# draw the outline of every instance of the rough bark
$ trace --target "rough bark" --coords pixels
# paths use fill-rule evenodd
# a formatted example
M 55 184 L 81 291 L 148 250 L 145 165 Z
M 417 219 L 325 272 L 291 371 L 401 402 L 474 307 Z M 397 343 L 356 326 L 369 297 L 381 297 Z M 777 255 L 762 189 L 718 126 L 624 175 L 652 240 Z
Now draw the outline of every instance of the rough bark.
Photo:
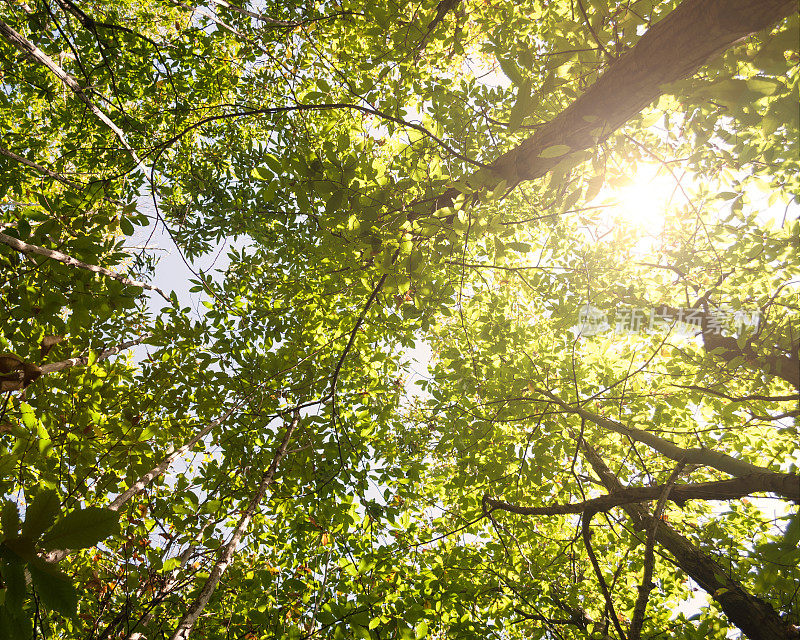
M 674 557 L 676 564 L 718 603 L 730 622 L 737 627 L 751 640 L 797 640 L 800 635 L 795 627 L 782 619 L 770 604 L 750 594 L 737 582 L 730 577 L 726 569 L 667 524 L 661 521 L 655 532 L 656 541 Z M 587 459 L 607 490 L 613 494 L 626 489 L 592 447 L 584 441 L 583 446 Z M 653 518 L 645 508 L 637 504 L 629 503 L 622 506 L 636 528 L 646 531 L 654 526 Z
M 522 144 L 499 157 L 491 166 L 491 171 L 499 179 L 512 184 L 541 177 L 559 162 L 559 158 L 540 158 L 541 151 L 555 145 L 567 145 L 574 151 L 593 147 L 601 139 L 621 126 L 664 93 L 664 86 L 690 76 L 708 60 L 748 35 L 766 28 L 797 10 L 797 1 L 790 0 L 685 0 L 677 8 L 647 31 L 634 47 L 618 58 L 600 78 L 565 110 Z
M 195 624 L 217 587 L 225 571 L 229 565 L 248 526 L 256 510 L 263 499 L 269 486 L 273 483 L 275 473 L 285 454 L 294 431 L 299 421 L 300 414 L 296 414 L 289 425 L 268 469 L 264 474 L 258 487 L 241 517 L 229 541 L 221 549 L 216 563 L 197 597 L 182 618 L 172 636 L 170 640 L 187 640 Z
M 677 8 L 649 29 L 633 47 L 615 60 L 597 81 L 555 118 L 538 129 L 534 135 L 500 156 L 483 171 L 489 178 L 489 186 L 505 181 L 510 186 L 547 175 L 567 154 L 593 147 L 665 93 L 666 85 L 689 77 L 710 59 L 749 35 L 767 28 L 797 11 L 797 0 L 685 0 Z M 562 144 L 571 149 L 566 155 L 553 158 L 541 158 L 543 150 Z M 459 192 L 453 188 L 435 199 L 435 208 L 448 207 Z

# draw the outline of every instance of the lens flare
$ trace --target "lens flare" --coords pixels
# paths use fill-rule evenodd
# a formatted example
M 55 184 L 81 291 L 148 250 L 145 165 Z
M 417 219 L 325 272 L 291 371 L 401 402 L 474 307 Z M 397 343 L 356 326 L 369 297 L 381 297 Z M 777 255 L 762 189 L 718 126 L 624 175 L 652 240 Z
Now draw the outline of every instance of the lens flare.
M 612 214 L 651 233 L 658 233 L 662 230 L 666 214 L 669 208 L 682 198 L 681 188 L 673 177 L 664 167 L 640 163 L 633 178 L 625 184 L 611 190 L 608 199 L 614 206 Z

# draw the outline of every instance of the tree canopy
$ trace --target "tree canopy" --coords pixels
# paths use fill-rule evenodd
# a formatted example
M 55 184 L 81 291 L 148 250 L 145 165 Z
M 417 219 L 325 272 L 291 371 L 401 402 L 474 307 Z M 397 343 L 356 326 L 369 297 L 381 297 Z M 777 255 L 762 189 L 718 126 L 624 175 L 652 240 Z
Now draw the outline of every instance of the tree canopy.
M 46 638 L 126 639 L 515 638 L 640 640 L 650 638 L 800 638 L 800 395 L 800 161 L 798 153 L 798 19 L 796 2 L 785 0 L 631 0 L 313 2 L 9 0 L 0 7 L 0 392 L 0 640 Z

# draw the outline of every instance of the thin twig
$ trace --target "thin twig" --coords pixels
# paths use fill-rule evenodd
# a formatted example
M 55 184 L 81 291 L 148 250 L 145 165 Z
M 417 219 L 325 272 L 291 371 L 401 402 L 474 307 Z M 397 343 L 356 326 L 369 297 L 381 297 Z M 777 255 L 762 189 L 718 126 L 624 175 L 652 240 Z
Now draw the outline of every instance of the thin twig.
M 652 581 L 655 561 L 654 546 L 661 515 L 674 484 L 685 466 L 682 460 L 676 466 L 668 479 L 658 500 L 650 527 L 648 527 L 645 550 L 643 575 L 641 584 L 638 588 L 638 594 L 627 640 L 639 640 L 640 638 L 650 592 L 655 586 Z
M 292 436 L 299 422 L 300 416 L 299 411 L 288 426 L 268 468 L 265 472 L 255 493 L 249 502 L 236 527 L 230 540 L 221 549 L 216 563 L 197 597 L 182 618 L 171 637 L 171 640 L 187 640 L 196 622 L 215 591 L 225 571 L 233 558 L 239 543 L 255 512 L 273 481 L 278 467 L 285 455 Z
M 601 588 L 601 590 L 607 605 L 609 615 L 621 640 L 627 640 L 616 613 L 612 599 L 597 559 L 591 544 L 591 532 L 589 527 L 591 519 L 595 513 L 593 510 L 587 510 L 584 514 L 582 524 L 582 534 L 585 547 L 591 563 Z

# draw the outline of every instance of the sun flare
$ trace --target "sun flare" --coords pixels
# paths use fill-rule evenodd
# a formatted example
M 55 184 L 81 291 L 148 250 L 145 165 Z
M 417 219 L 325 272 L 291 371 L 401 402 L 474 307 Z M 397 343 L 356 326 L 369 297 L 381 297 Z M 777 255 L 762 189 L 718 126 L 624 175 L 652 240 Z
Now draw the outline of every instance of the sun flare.
M 653 233 L 659 233 L 663 227 L 667 211 L 679 198 L 681 191 L 675 180 L 664 167 L 650 164 L 641 164 L 637 166 L 635 175 L 623 185 L 609 188 L 607 200 L 612 206 L 612 215 L 636 226 Z

